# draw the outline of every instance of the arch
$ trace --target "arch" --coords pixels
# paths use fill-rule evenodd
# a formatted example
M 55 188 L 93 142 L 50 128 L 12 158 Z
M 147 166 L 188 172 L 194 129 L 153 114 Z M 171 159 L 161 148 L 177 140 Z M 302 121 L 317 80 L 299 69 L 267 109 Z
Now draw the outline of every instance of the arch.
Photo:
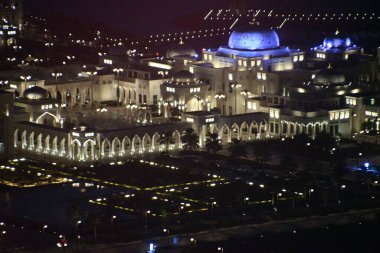
M 112 144 L 111 156 L 120 156 L 121 154 L 122 149 L 121 145 L 121 141 L 117 137 L 113 139 Z
M 225 123 L 220 130 L 220 134 L 219 135 L 222 142 L 222 144 L 226 144 L 231 141 L 231 132 L 229 128 Z
M 160 136 L 157 132 L 155 133 L 154 134 L 152 138 L 152 142 L 151 147 L 152 152 L 159 151 L 163 150 L 162 149 L 160 146 Z
M 40 133 L 37 138 L 37 146 L 36 151 L 38 152 L 42 152 L 43 150 L 43 137 L 42 133 Z
M 176 129 L 173 133 L 174 145 L 172 145 L 173 148 L 171 149 L 177 150 L 181 148 L 182 148 L 181 137 L 181 135 L 179 131 L 177 130 Z
M 145 115 L 145 119 L 146 123 L 152 123 L 153 121 L 152 117 L 152 113 L 150 111 L 146 111 Z
M 58 89 L 56 96 L 56 98 L 61 105 L 62 103 L 62 95 L 60 91 Z
M 25 129 L 22 133 L 22 137 L 21 135 L 22 141 L 22 148 L 25 149 L 28 147 L 27 136 L 27 132 Z
M 186 103 L 186 112 L 198 111 L 202 110 L 202 99 L 200 97 L 194 96 L 193 95 Z
M 307 135 L 312 136 L 313 134 L 313 124 L 312 123 L 308 123 L 306 126 Z
M 58 154 L 58 138 L 56 135 L 53 139 L 52 144 L 52 155 L 54 155 Z
M 252 121 L 254 122 L 251 122 L 249 135 L 251 136 L 248 138 L 253 139 L 260 138 L 259 126 L 257 122 L 256 121 Z
M 74 140 L 73 140 L 71 144 L 72 146 L 72 154 L 71 158 L 75 160 L 81 160 L 81 148 L 82 146 L 80 141 L 76 139 Z
M 219 127 L 218 129 L 217 125 L 214 124 L 210 126 L 212 127 L 209 129 L 211 129 L 211 133 L 214 134 L 218 134 L 219 136 Z
M 139 136 L 135 135 L 132 140 L 132 144 L 131 153 L 133 154 L 137 153 L 141 154 L 142 152 L 141 138 Z
M 241 140 L 246 141 L 250 139 L 250 130 L 248 124 L 245 122 L 243 122 L 240 128 L 240 138 Z
M 152 142 L 150 136 L 147 134 L 146 133 L 143 137 L 142 142 L 142 152 L 151 152 L 152 150 L 151 151 Z
M 16 148 L 18 147 L 20 143 L 22 143 L 21 137 L 19 129 L 16 129 L 14 132 L 14 136 L 13 134 L 14 140 L 14 147 Z
M 45 153 L 49 153 L 51 149 L 50 140 L 50 135 L 47 135 L 44 140 L 44 144 L 43 151 Z
M 63 156 L 66 155 L 66 140 L 64 137 L 60 142 L 59 156 Z
M 101 156 L 102 158 L 106 158 L 111 157 L 111 146 L 110 142 L 107 138 L 103 140 L 101 148 Z
M 122 153 L 125 154 L 130 154 L 131 152 L 131 143 L 130 139 L 126 136 L 125 136 L 122 141 Z
M 45 124 L 45 120 L 47 120 L 48 124 L 46 125 L 54 126 L 56 125 L 54 124 L 59 122 L 58 116 L 57 118 L 54 114 L 53 114 L 49 112 L 45 112 L 37 118 L 35 122 L 38 124 Z M 51 120 L 52 117 L 55 120 Z M 50 116 L 50 120 L 49 118 L 48 116 Z
M 35 133 L 33 132 L 29 134 L 29 147 L 28 149 L 30 150 L 34 150 L 36 146 L 35 138 L 33 137 L 35 137 Z
M 83 159 L 86 160 L 91 159 L 89 160 L 94 160 L 95 158 L 95 146 L 96 144 L 94 140 L 88 139 L 90 140 L 86 140 L 83 144 L 83 149 L 82 154 L 83 152 Z
M 234 123 L 231 127 L 230 142 L 233 139 L 238 139 L 239 141 L 240 137 L 240 130 L 238 125 L 236 124 L 238 123 Z

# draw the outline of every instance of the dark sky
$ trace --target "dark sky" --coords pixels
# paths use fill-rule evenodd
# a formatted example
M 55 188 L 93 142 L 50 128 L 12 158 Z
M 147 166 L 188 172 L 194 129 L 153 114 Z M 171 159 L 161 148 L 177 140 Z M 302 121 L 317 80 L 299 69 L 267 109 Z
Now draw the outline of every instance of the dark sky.
M 193 16 L 196 20 L 205 15 L 210 8 L 229 8 L 234 0 L 24 0 L 27 6 L 27 10 L 35 14 L 55 17 L 63 20 L 69 16 L 85 22 L 96 22 L 108 25 L 116 30 L 137 34 L 149 34 L 158 31 L 173 30 L 180 20 L 189 20 L 190 23 Z M 367 10 L 370 12 L 380 10 L 380 0 L 357 0 L 353 1 L 343 0 L 277 0 L 268 0 L 264 1 L 252 0 L 247 0 L 247 4 L 252 8 L 271 8 L 293 12 L 297 10 L 311 11 L 316 9 L 329 11 L 356 10 Z

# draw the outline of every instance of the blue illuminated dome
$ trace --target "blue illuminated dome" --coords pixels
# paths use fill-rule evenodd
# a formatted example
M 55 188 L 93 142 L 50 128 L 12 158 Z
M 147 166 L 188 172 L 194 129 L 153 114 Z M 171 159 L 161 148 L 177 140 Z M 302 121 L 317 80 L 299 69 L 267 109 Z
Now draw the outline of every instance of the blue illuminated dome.
M 230 36 L 229 40 L 228 47 L 232 49 L 245 50 L 263 50 L 272 49 L 280 47 L 280 41 L 277 33 L 273 30 L 265 28 L 260 27 L 256 25 L 246 25 L 241 27 L 240 27 L 233 31 Z
M 344 47 L 342 48 L 349 47 L 353 44 L 352 43 L 351 38 L 339 36 L 339 31 L 337 31 L 333 36 L 329 36 L 324 39 L 323 43 L 323 47 L 326 48 L 339 48 Z

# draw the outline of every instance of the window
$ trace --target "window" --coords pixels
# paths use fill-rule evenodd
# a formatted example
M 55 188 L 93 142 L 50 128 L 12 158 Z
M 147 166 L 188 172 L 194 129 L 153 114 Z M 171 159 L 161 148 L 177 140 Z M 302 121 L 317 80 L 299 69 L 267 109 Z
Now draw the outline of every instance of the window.
M 300 55 L 299 57 L 299 61 L 302 62 L 304 59 L 304 55 Z
M 113 63 L 113 61 L 109 59 L 104 59 L 104 63 L 108 65 L 112 65 Z
M 190 67 L 189 70 L 189 72 L 194 73 L 194 67 Z
M 171 87 L 166 87 L 166 91 L 168 92 L 175 93 L 175 88 Z
M 232 73 L 229 73 L 228 76 L 229 81 L 233 81 L 234 78 Z
M 198 88 L 192 88 L 190 89 L 190 93 L 195 93 L 200 92 L 200 87 L 196 87 Z
M 257 77 L 260 81 L 262 78 L 262 73 L 260 72 L 257 73 Z
M 146 105 L 147 101 L 147 96 L 145 95 L 143 95 L 143 103 L 145 103 Z
M 251 61 L 251 67 L 255 67 L 256 66 L 256 62 L 255 61 Z
M 260 66 L 261 66 L 261 60 L 257 60 L 257 64 L 255 65 Z
M 139 102 L 141 105 L 142 101 L 142 94 L 139 94 Z
M 296 62 L 298 62 L 299 58 L 297 54 L 296 56 L 293 57 L 293 61 Z

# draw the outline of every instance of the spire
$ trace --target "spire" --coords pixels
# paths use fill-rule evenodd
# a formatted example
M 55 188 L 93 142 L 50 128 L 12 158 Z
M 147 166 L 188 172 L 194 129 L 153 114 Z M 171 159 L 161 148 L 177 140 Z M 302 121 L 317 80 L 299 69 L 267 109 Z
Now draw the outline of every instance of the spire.
M 180 39 L 179 45 L 184 45 L 184 42 L 181 36 Z
M 341 33 L 340 32 L 338 28 L 337 29 L 335 33 L 336 37 L 337 36 Z

